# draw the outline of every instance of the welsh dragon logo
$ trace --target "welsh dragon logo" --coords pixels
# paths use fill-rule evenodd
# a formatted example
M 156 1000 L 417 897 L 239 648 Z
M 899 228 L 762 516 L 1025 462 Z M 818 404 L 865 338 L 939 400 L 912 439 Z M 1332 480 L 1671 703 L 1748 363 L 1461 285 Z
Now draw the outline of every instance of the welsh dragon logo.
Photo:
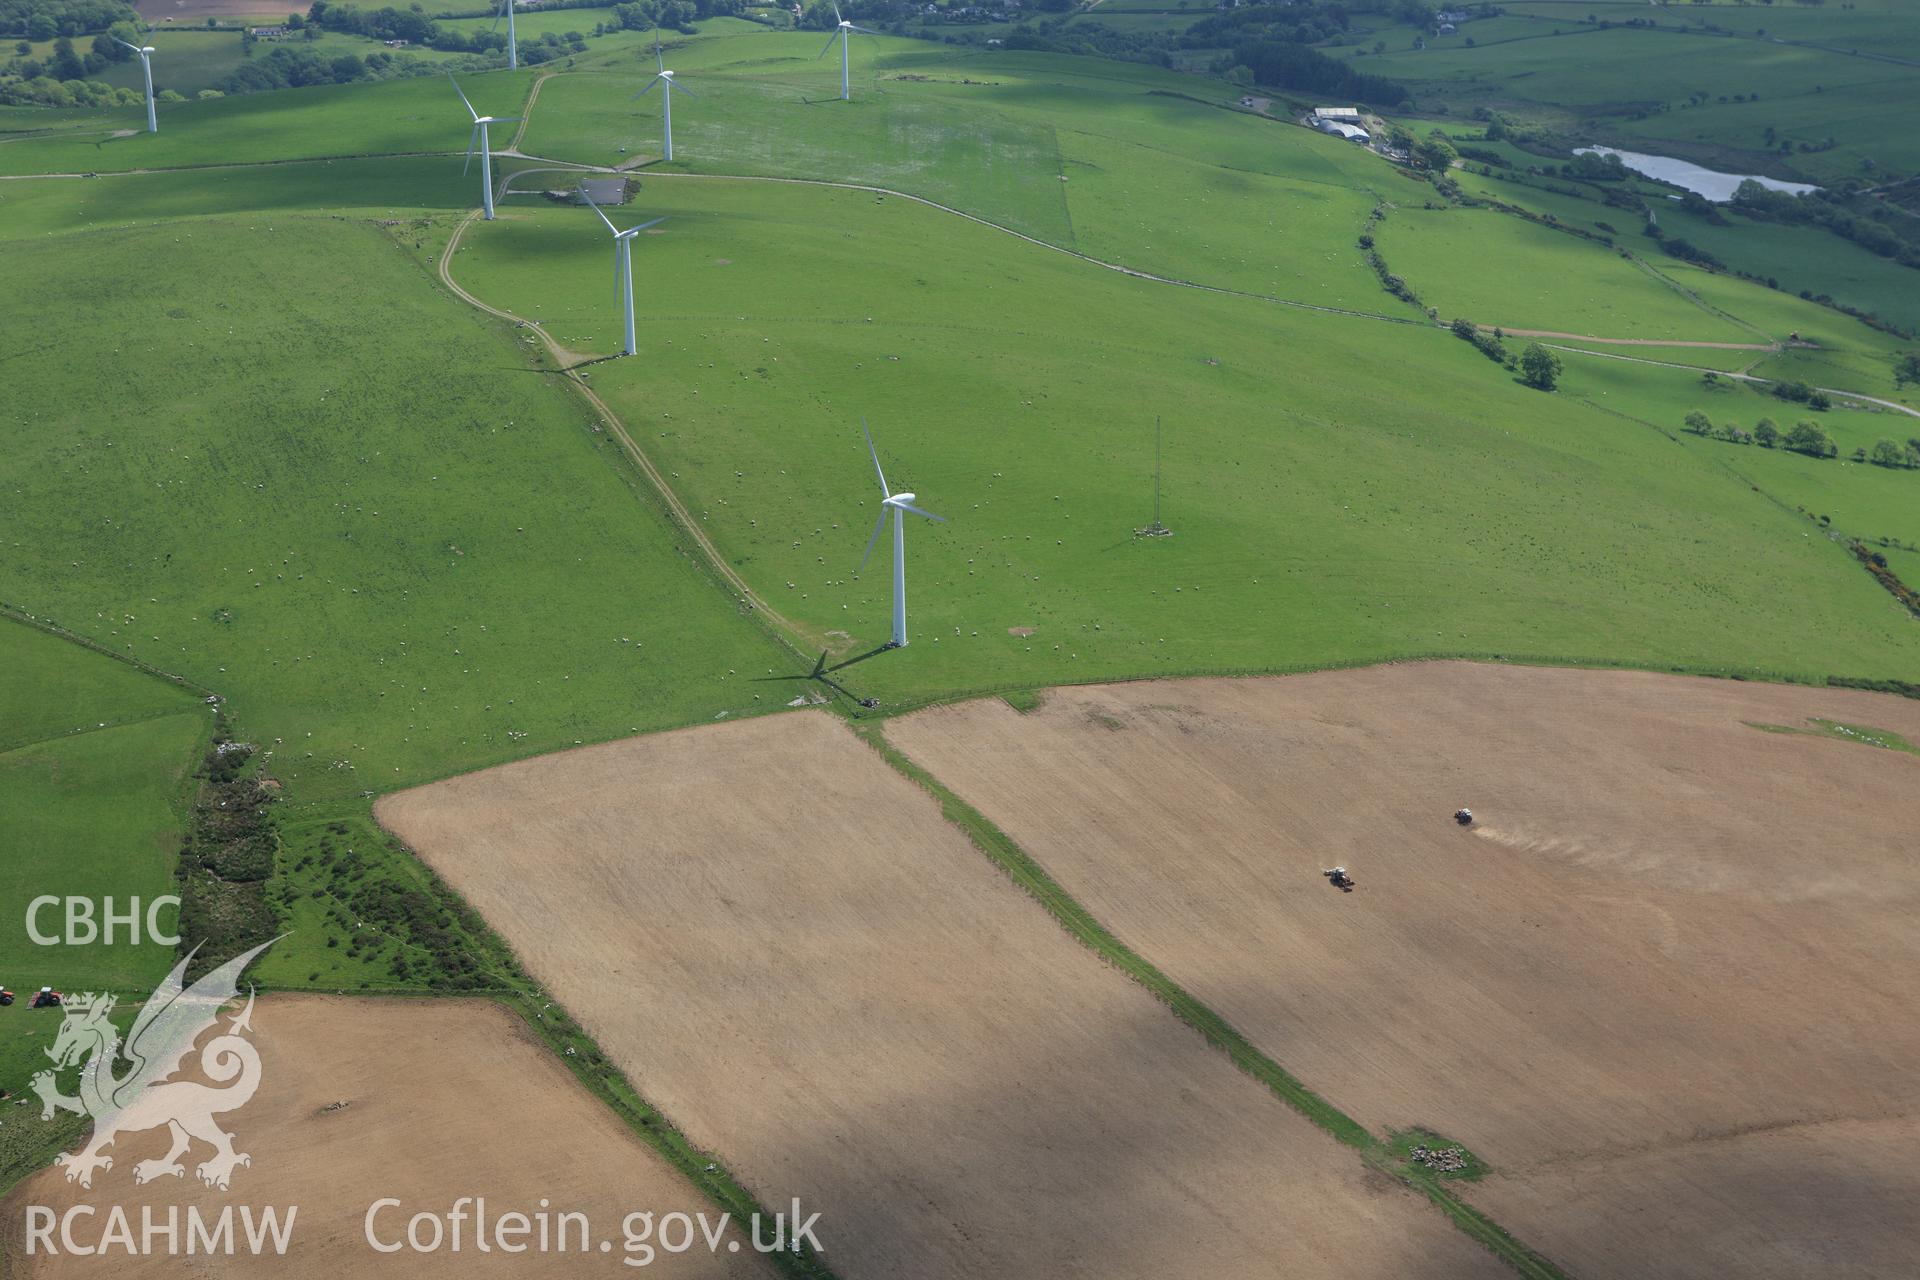
M 213 1155 L 195 1168 L 201 1182 L 226 1191 L 235 1167 L 252 1163 L 215 1121 L 215 1116 L 242 1107 L 256 1092 L 261 1077 L 260 1055 L 248 1039 L 254 996 L 200 1052 L 199 1065 L 207 1077 L 226 1086 L 217 1088 L 194 1082 L 169 1080 L 182 1066 L 202 1034 L 219 1020 L 221 1006 L 238 996 L 238 976 L 272 941 L 229 960 L 188 987 L 182 979 L 193 954 L 181 960 L 140 1010 L 124 1041 L 110 1019 L 116 1002 L 111 995 L 87 993 L 69 1000 L 54 1045 L 46 1051 L 55 1066 L 34 1076 L 31 1086 L 43 1102 L 42 1120 L 51 1120 L 58 1109 L 88 1116 L 94 1121 L 90 1139 L 81 1150 L 56 1157 L 68 1180 L 90 1189 L 95 1170 L 111 1170 L 114 1159 L 102 1153 L 121 1134 L 168 1127 L 172 1146 L 163 1158 L 139 1161 L 132 1169 L 136 1184 L 186 1172 L 180 1161 L 196 1140 L 213 1146 Z M 77 1097 L 59 1092 L 58 1073 L 81 1062 Z

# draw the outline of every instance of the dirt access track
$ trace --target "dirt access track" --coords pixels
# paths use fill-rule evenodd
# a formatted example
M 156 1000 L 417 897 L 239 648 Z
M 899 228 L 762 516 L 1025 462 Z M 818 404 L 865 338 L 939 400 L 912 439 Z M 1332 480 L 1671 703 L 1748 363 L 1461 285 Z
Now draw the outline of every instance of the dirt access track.
M 217 1118 L 253 1162 L 235 1170 L 228 1193 L 201 1187 L 192 1168 L 212 1150 L 202 1145 L 184 1160 L 186 1175 L 134 1185 L 134 1164 L 167 1154 L 166 1130 L 129 1134 L 108 1149 L 115 1162 L 83 1192 L 54 1167 L 22 1182 L 0 1206 L 0 1273 L 15 1278 L 280 1277 L 349 1280 L 364 1276 L 511 1277 L 661 1275 L 706 1280 L 747 1280 L 779 1274 L 744 1242 L 738 1253 L 659 1253 L 642 1272 L 622 1264 L 627 1213 L 719 1212 L 587 1091 L 515 1015 L 487 1000 L 366 1000 L 264 994 L 254 1010 L 252 1039 L 261 1054 L 261 1088 L 246 1105 Z M 26 1206 L 45 1206 L 58 1215 L 85 1203 L 98 1215 L 76 1220 L 75 1236 L 82 1245 L 101 1242 L 111 1206 L 122 1206 L 139 1241 L 142 1207 L 197 1209 L 210 1222 L 226 1207 L 298 1207 L 286 1256 L 166 1256 L 163 1236 L 150 1256 L 24 1256 Z M 538 1213 L 540 1204 L 587 1214 L 593 1248 L 586 1254 L 475 1252 L 470 1219 L 459 1251 L 379 1253 L 366 1242 L 365 1217 L 374 1201 L 395 1196 L 404 1206 L 375 1218 L 376 1235 L 386 1244 L 403 1238 L 413 1213 L 446 1214 L 462 1196 L 485 1196 L 490 1219 L 511 1212 Z M 7 1107 L 5 1124 L 31 1123 L 31 1112 Z
M 1910 1276 L 1920 1228 L 1920 1015 L 1920 827 L 1920 757 L 1856 742 L 1750 726 L 1812 727 L 1810 717 L 1895 731 L 1920 744 L 1920 702 L 1878 694 L 1629 673 L 1430 663 L 1270 679 L 1174 681 L 1052 690 L 1025 716 L 998 699 L 928 710 L 888 724 L 887 737 L 1015 839 L 1102 922 L 1314 1089 L 1376 1132 L 1425 1125 L 1468 1145 L 1497 1170 L 1465 1196 L 1578 1277 Z M 1337 892 L 1320 873 L 1341 864 L 1358 880 L 1354 893 Z M 1479 820 L 1463 829 L 1450 816 L 1464 804 Z
M 826 1261 L 843 1280 L 1004 1277 L 1192 1278 L 1278 1276 L 1294 1280 L 1502 1277 L 1511 1274 L 1425 1201 L 1361 1162 L 1213 1050 L 1141 988 L 1073 940 L 840 719 L 811 710 L 651 736 L 524 761 L 383 798 L 375 811 L 485 916 L 652 1102 L 769 1205 L 797 1198 L 818 1213 Z

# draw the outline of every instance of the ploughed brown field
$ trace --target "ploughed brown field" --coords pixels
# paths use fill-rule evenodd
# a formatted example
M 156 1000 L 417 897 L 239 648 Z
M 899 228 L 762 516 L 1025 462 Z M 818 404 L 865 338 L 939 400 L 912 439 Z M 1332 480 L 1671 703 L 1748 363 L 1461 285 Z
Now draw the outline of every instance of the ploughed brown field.
M 836 1273 L 848 1280 L 983 1277 L 1316 1277 L 1503 1276 L 1507 1271 L 1423 1200 L 1374 1172 L 1234 1067 L 1143 990 L 1075 942 L 944 819 L 935 804 L 830 715 L 805 712 L 617 742 L 517 763 L 384 798 L 376 813 L 485 915 L 646 1095 L 771 1206 L 801 1198 Z
M 133 8 L 149 23 L 165 25 L 170 18 L 175 24 L 192 24 L 204 22 L 207 17 L 231 18 L 245 16 L 258 18 L 265 24 L 284 24 L 286 14 L 293 11 L 306 12 L 297 4 L 276 6 L 269 0 L 133 0 Z
M 367 1000 L 273 994 L 260 997 L 251 1020 L 261 1061 L 259 1090 L 245 1106 L 215 1118 L 253 1162 L 235 1170 L 227 1193 L 202 1187 L 193 1169 L 212 1149 L 200 1144 L 182 1160 L 186 1173 L 135 1185 L 134 1164 L 168 1153 L 166 1129 L 125 1135 L 108 1150 L 115 1162 L 83 1192 L 54 1167 L 21 1182 L 0 1206 L 0 1274 L 21 1278 L 282 1277 L 346 1280 L 363 1276 L 527 1277 L 652 1275 L 727 1280 L 777 1275 L 736 1230 L 711 1254 L 703 1243 L 678 1255 L 655 1250 L 650 1265 L 637 1272 L 621 1260 L 646 1256 L 640 1244 L 627 1252 L 627 1214 L 720 1212 L 607 1110 L 509 1011 L 483 1000 Z M 145 1206 L 163 1223 L 170 1206 L 180 1213 L 179 1249 L 186 1250 L 189 1205 L 211 1224 L 225 1207 L 298 1208 L 285 1256 L 167 1256 L 165 1236 L 150 1237 L 154 1253 L 131 1257 L 121 1246 L 95 1257 L 25 1253 L 27 1206 L 44 1206 L 57 1215 L 90 1204 L 96 1216 L 72 1220 L 78 1244 L 102 1244 L 112 1206 L 122 1207 L 139 1246 Z M 414 1213 L 446 1214 L 462 1196 L 484 1196 L 490 1223 L 513 1211 L 529 1215 L 532 1234 L 490 1238 L 511 1244 L 536 1242 L 540 1204 L 588 1215 L 590 1251 L 579 1252 L 580 1228 L 568 1226 L 568 1253 L 477 1251 L 470 1216 L 456 1253 L 447 1234 L 436 1252 L 379 1253 L 365 1241 L 368 1208 L 385 1197 L 403 1201 L 374 1217 L 374 1234 L 384 1245 L 403 1241 Z M 29 1111 L 7 1107 L 6 1124 L 29 1123 Z M 549 1244 L 558 1240 L 555 1218 L 549 1220 Z
M 1529 1244 L 1581 1277 L 1911 1276 L 1920 1254 L 1920 1069 L 1920 757 L 1857 742 L 1752 727 L 1814 728 L 1815 718 L 1894 731 L 1920 744 L 1920 703 L 1887 695 L 1624 673 L 1435 662 L 1272 679 L 1178 681 L 1052 690 L 1025 716 L 996 699 L 928 710 L 888 724 L 889 739 L 1013 837 L 1105 924 L 1312 1087 L 1376 1132 L 1425 1125 L 1469 1146 L 1497 1170 L 1465 1194 Z M 1320 874 L 1339 864 L 1358 882 L 1342 894 Z M 1463 829 L 1451 817 L 1463 805 L 1478 819 Z

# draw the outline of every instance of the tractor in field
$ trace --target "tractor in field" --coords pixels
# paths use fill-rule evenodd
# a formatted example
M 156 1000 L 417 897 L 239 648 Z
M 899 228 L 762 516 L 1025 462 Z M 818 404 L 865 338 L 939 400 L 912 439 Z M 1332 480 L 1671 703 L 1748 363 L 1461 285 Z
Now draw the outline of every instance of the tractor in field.
M 13 1005 L 15 997 L 13 992 L 0 985 L 0 1007 Z
M 1356 883 L 1343 866 L 1323 870 L 1323 876 L 1329 879 L 1331 884 L 1343 892 L 1352 892 Z
M 35 1009 L 60 1007 L 63 1003 L 63 995 L 50 987 L 43 987 L 34 996 L 29 1007 Z
M 1454 813 L 1454 819 L 1458 825 L 1465 827 L 1473 825 L 1474 819 L 1471 810 L 1463 807 Z

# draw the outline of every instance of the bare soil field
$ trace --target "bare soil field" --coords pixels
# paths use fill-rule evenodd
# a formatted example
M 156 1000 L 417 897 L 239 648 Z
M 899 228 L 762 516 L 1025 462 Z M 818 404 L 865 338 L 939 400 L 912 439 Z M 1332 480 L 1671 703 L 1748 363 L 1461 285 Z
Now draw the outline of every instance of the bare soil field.
M 1920 757 L 1812 733 L 1763 732 L 1753 723 L 1809 729 L 1811 717 L 1890 730 L 1920 743 L 1920 703 L 1885 695 L 1626 673 L 1435 663 L 1269 679 L 1180 681 L 1052 690 L 1025 716 L 998 699 L 928 710 L 889 724 L 888 737 L 1016 840 L 1105 924 L 1312 1087 L 1376 1132 L 1425 1125 L 1471 1147 L 1497 1170 L 1466 1196 L 1577 1276 L 1801 1276 L 1820 1258 L 1827 1274 L 1910 1276 L 1920 1164 L 1910 1118 L 1920 1100 L 1920 931 L 1912 926 L 1920 895 Z M 1320 873 L 1341 864 L 1358 880 L 1354 893 L 1337 892 Z M 1783 1164 L 1750 1168 L 1743 1152 L 1776 1153 Z M 1464 804 L 1479 821 L 1463 829 L 1450 816 Z
M 269 0 L 133 0 L 133 8 L 149 23 L 164 24 L 171 20 L 175 24 L 198 25 L 208 17 L 228 19 L 239 17 L 256 17 L 263 24 L 277 25 L 284 22 L 288 13 L 297 11 L 304 14 L 305 8 L 296 3 L 277 7 Z
M 1491 1178 L 1471 1198 L 1502 1222 L 1526 1222 L 1529 1244 L 1570 1265 L 1575 1275 L 1697 1280 L 1781 1276 L 1859 1279 L 1914 1276 L 1920 1229 L 1920 1182 L 1914 1151 L 1920 1148 L 1920 1117 L 1911 1115 L 1891 1120 L 1839 1120 L 1711 1138 L 1534 1170 L 1527 1176 Z
M 576 1081 L 511 1013 L 487 1001 L 364 1000 L 275 995 L 260 997 L 252 1019 L 262 1078 L 254 1098 L 219 1121 L 253 1162 L 236 1170 L 228 1193 L 202 1187 L 192 1168 L 210 1149 L 188 1156 L 185 1176 L 134 1184 L 133 1165 L 167 1153 L 166 1130 L 127 1135 L 110 1148 L 115 1164 L 83 1192 L 54 1168 L 20 1183 L 0 1207 L 0 1272 L 13 1277 L 230 1277 L 355 1278 L 363 1276 L 617 1276 L 634 1272 L 623 1264 L 623 1220 L 629 1212 L 719 1212 Z M 80 1243 L 99 1242 L 110 1206 L 123 1206 L 139 1238 L 141 1209 L 196 1206 L 209 1221 L 226 1206 L 298 1208 L 287 1256 L 130 1257 L 118 1248 L 105 1256 L 24 1256 L 26 1206 L 43 1205 L 59 1214 L 82 1203 L 99 1214 L 75 1227 Z M 379 1253 L 366 1243 L 364 1221 L 375 1200 L 396 1196 L 404 1206 L 375 1218 L 376 1234 L 386 1244 L 404 1237 L 409 1216 L 422 1211 L 444 1215 L 461 1196 L 485 1196 L 490 1219 L 509 1212 L 576 1211 L 587 1214 L 594 1252 L 562 1254 L 476 1252 L 469 1219 L 461 1251 Z M 744 1242 L 738 1253 L 657 1253 L 643 1274 L 733 1280 L 778 1273 Z M 8 1108 L 6 1124 L 25 1123 L 26 1111 Z M 610 1255 L 597 1252 L 602 1239 L 615 1243 Z
M 828 1263 L 846 1280 L 983 1277 L 1318 1277 L 1505 1276 L 1504 1268 L 1422 1200 L 1363 1164 L 1231 1065 L 1140 988 L 1077 944 L 943 818 L 935 803 L 827 713 L 801 712 L 591 747 L 496 768 L 385 798 L 376 813 L 492 922 L 647 1096 L 770 1205 L 798 1198 L 819 1220 Z

